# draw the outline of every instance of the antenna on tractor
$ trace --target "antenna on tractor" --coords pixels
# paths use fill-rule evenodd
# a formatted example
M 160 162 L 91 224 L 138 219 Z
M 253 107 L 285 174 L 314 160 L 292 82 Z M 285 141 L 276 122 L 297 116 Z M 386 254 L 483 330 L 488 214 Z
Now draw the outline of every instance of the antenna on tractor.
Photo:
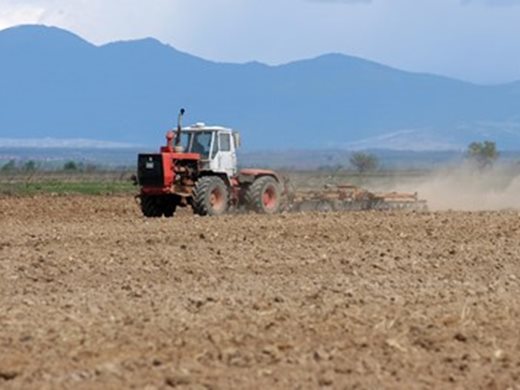
M 176 146 L 180 145 L 181 141 L 182 120 L 182 119 L 185 113 L 185 109 L 183 108 L 181 108 L 178 116 L 177 131 L 177 133 L 175 139 L 175 144 Z

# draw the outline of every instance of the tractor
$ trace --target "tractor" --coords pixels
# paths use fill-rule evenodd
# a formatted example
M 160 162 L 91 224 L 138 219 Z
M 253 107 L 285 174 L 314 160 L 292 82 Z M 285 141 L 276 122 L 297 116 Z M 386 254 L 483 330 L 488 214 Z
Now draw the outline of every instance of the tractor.
M 240 145 L 240 134 L 228 128 L 217 126 L 210 126 L 200 123 L 187 127 L 182 127 L 182 120 L 186 110 L 180 109 L 176 131 L 168 131 L 166 135 L 166 145 L 161 148 L 159 153 L 144 153 L 138 155 L 138 163 L 137 182 L 140 187 L 139 197 L 142 214 L 147 217 L 173 217 L 178 207 L 191 207 L 194 213 L 201 216 L 220 216 L 231 210 L 247 210 L 265 214 L 278 213 L 282 206 L 283 191 L 281 178 L 274 171 L 259 169 L 249 169 L 237 170 L 237 150 Z

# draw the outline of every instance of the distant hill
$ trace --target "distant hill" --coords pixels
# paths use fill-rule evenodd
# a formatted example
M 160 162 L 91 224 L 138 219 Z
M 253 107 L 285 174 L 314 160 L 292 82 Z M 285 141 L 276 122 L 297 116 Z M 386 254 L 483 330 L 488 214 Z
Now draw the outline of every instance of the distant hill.
M 174 126 L 178 108 L 187 107 L 187 121 L 227 125 L 242 131 L 245 148 L 249 150 L 269 149 L 273 150 L 321 148 L 379 148 L 421 150 L 461 149 L 472 140 L 490 139 L 497 141 L 500 149 L 520 149 L 520 83 L 491 86 L 482 86 L 433 75 L 409 73 L 358 58 L 334 54 L 278 66 L 269 66 L 258 63 L 230 64 L 207 61 L 176 50 L 153 39 L 114 43 L 97 47 L 69 32 L 57 28 L 38 26 L 22 26 L 0 31 L 0 138 L 76 138 L 155 146 L 162 142 L 165 130 Z

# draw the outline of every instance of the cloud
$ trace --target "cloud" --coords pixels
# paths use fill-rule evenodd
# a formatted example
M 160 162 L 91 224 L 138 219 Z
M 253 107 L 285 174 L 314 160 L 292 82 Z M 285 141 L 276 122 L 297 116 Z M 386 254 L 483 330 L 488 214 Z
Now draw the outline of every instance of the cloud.
M 22 24 L 42 24 L 55 26 L 71 30 L 92 42 L 99 44 L 116 40 L 139 38 L 151 36 L 159 37 L 164 29 L 172 23 L 184 25 L 177 14 L 178 3 L 186 3 L 186 0 L 156 0 L 150 1 L 140 0 L 18 0 L 0 0 L 0 29 Z
M 66 28 L 95 44 L 137 38 L 154 37 L 183 51 L 216 61 L 233 62 L 257 61 L 275 64 L 336 52 L 362 57 L 403 69 L 424 72 L 431 72 L 479 82 L 505 82 L 520 78 L 520 47 L 517 38 L 520 34 L 520 0 L 219 0 L 0 0 L 0 29 L 19 24 L 38 23 Z
M 307 1 L 315 3 L 334 3 L 339 4 L 369 4 L 373 2 L 373 0 L 307 0 Z
M 0 0 L 0 29 L 8 28 L 15 25 L 41 22 L 44 17 L 46 11 L 45 8 L 36 4 L 26 3 L 17 4 L 13 2 L 7 1 L 7 6 L 4 6 Z
M 460 1 L 462 5 L 474 5 L 478 4 L 482 5 L 499 7 L 502 6 L 516 6 L 520 5 L 520 0 L 462 0 Z
M 520 0 L 460 0 L 461 5 L 466 5 L 479 4 L 489 6 L 513 6 L 520 5 Z M 352 4 L 370 4 L 374 2 L 373 0 L 307 0 L 305 1 L 316 3 L 329 3 Z
M 470 5 L 477 4 L 489 6 L 513 6 L 520 5 L 520 0 L 460 0 L 460 4 L 465 5 Z M 305 1 L 316 3 L 321 3 L 326 4 L 324 3 L 349 4 L 370 4 L 374 2 L 374 0 L 307 0 Z

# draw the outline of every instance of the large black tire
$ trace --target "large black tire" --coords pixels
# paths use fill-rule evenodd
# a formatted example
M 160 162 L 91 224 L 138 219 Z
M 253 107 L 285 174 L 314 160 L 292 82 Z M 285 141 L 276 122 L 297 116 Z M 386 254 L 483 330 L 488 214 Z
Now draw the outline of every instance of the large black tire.
M 144 216 L 151 218 L 158 218 L 164 215 L 165 217 L 169 218 L 173 217 L 176 210 L 177 204 L 177 199 L 173 197 L 163 196 L 141 196 L 141 209 Z
M 171 218 L 174 216 L 177 206 L 177 204 L 176 199 L 172 198 L 166 198 L 164 199 L 163 210 L 163 215 L 167 218 Z
M 193 190 L 193 200 L 192 205 L 194 213 L 203 216 L 218 216 L 226 213 L 228 209 L 229 199 L 229 194 L 228 187 L 222 179 L 216 176 L 204 176 L 198 180 Z
M 154 218 L 160 218 L 163 214 L 163 208 L 162 204 L 163 204 L 161 197 L 155 196 L 146 196 L 142 195 L 140 199 L 140 204 L 142 212 L 145 217 Z
M 274 214 L 280 212 L 281 202 L 281 187 L 278 181 L 270 176 L 263 176 L 256 179 L 247 190 L 245 196 L 245 200 L 246 204 L 249 209 L 261 214 Z

